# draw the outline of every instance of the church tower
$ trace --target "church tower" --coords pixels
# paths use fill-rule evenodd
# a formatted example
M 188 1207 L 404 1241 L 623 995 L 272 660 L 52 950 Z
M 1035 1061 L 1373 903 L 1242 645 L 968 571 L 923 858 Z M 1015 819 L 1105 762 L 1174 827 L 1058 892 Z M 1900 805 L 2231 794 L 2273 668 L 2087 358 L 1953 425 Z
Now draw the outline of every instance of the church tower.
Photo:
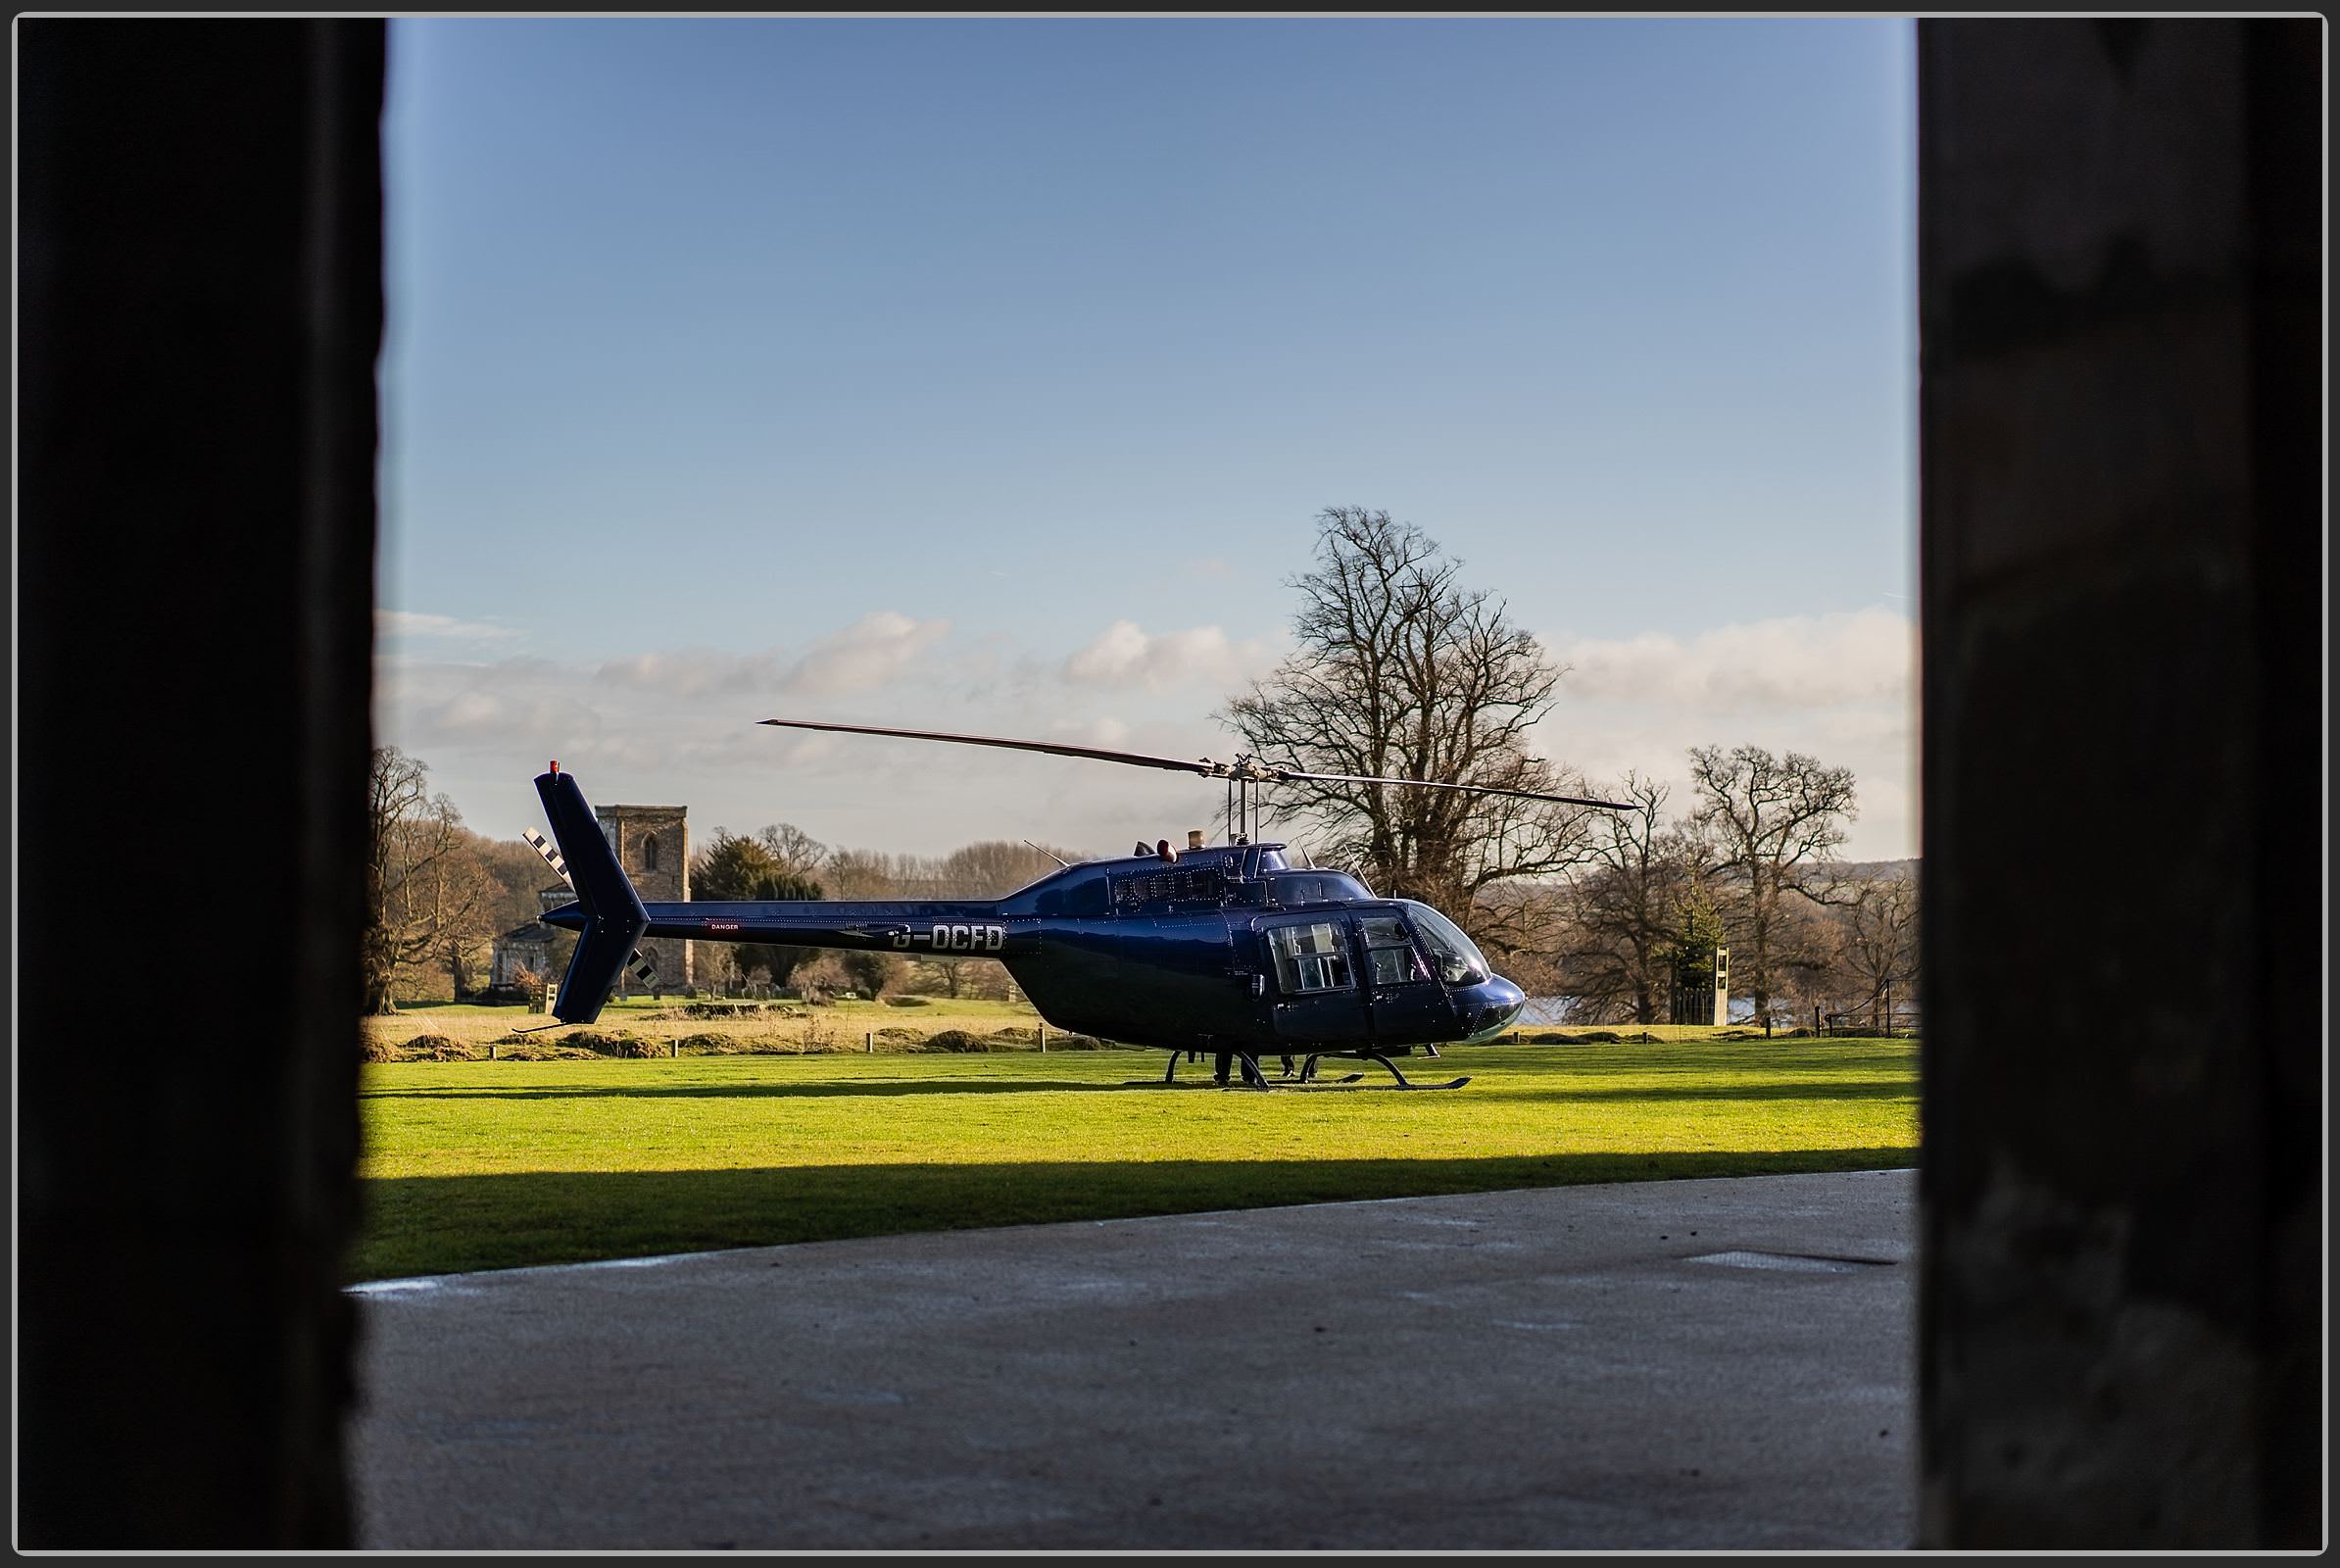
M 687 902 L 689 855 L 685 807 L 615 805 L 596 807 L 596 815 L 622 867 L 644 903 Z M 694 944 L 678 938 L 645 939 L 640 950 L 654 964 L 660 990 L 688 989 L 693 983 Z M 621 972 L 616 994 L 622 996 L 643 987 L 629 969 Z

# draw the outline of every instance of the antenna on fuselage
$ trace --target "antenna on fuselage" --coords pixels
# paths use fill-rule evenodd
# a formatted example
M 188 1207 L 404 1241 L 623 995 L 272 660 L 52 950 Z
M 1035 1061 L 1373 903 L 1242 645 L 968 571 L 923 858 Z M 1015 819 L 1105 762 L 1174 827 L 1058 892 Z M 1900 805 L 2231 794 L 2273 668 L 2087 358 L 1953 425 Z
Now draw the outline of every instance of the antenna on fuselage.
M 1051 858 L 1062 867 L 1069 866 L 1071 862 L 1028 839 L 1023 839 L 1021 842 Z

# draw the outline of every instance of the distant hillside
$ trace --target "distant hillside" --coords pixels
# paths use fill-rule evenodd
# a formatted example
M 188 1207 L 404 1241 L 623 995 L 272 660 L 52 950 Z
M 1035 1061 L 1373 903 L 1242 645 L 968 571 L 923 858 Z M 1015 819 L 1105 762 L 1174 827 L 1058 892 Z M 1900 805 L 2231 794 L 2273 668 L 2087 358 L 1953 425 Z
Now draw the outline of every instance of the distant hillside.
M 1920 866 L 1920 858 L 1913 857 L 1904 858 L 1862 862 L 1828 862 L 1828 867 L 1841 874 L 1867 877 L 1916 874 Z

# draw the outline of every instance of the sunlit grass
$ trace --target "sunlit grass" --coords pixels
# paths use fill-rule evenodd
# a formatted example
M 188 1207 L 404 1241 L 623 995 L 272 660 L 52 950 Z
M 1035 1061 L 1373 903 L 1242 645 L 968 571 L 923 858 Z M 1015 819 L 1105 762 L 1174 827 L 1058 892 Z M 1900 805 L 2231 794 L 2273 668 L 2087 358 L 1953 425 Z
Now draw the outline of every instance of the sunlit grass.
M 1412 1078 L 1474 1077 L 1457 1092 L 1270 1092 L 1158 1089 L 1163 1054 L 1114 1051 L 954 1056 L 857 1054 L 588 1061 L 415 1062 L 366 1066 L 362 1089 L 367 1219 L 351 1276 L 360 1279 L 934 1229 L 1598 1181 L 1909 1165 L 1917 1156 L 1917 1044 L 1909 1040 L 1800 1040 L 1464 1048 L 1402 1062 Z M 1207 1081 L 1208 1063 L 1181 1067 L 1186 1082 Z
M 971 999 L 920 998 L 906 1006 L 884 1002 L 845 1001 L 814 1007 L 784 1002 L 723 1010 L 712 1016 L 691 1017 L 682 1000 L 641 998 L 611 1000 L 593 1024 L 579 1027 L 607 1034 L 625 1033 L 659 1041 L 714 1036 L 738 1040 L 798 1040 L 808 1032 L 826 1041 L 827 1049 L 857 1050 L 870 1031 L 912 1030 L 922 1036 L 948 1030 L 987 1034 L 1004 1027 L 1035 1027 L 1041 1019 L 1028 1003 Z M 557 1046 L 579 1031 L 522 1006 L 468 1004 L 404 1004 L 395 1014 L 366 1017 L 361 1022 L 368 1038 L 401 1045 L 427 1034 L 478 1046 L 529 1029 L 531 1043 Z

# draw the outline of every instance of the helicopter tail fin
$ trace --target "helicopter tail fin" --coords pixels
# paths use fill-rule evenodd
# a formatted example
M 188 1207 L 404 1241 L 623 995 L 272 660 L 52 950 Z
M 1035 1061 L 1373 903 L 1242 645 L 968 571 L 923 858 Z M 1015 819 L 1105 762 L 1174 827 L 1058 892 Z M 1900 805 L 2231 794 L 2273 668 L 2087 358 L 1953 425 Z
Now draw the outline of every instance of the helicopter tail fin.
M 561 773 L 556 764 L 534 781 L 586 921 L 552 1011 L 563 1023 L 590 1023 L 597 1015 L 649 925 L 647 912 L 572 775 Z

